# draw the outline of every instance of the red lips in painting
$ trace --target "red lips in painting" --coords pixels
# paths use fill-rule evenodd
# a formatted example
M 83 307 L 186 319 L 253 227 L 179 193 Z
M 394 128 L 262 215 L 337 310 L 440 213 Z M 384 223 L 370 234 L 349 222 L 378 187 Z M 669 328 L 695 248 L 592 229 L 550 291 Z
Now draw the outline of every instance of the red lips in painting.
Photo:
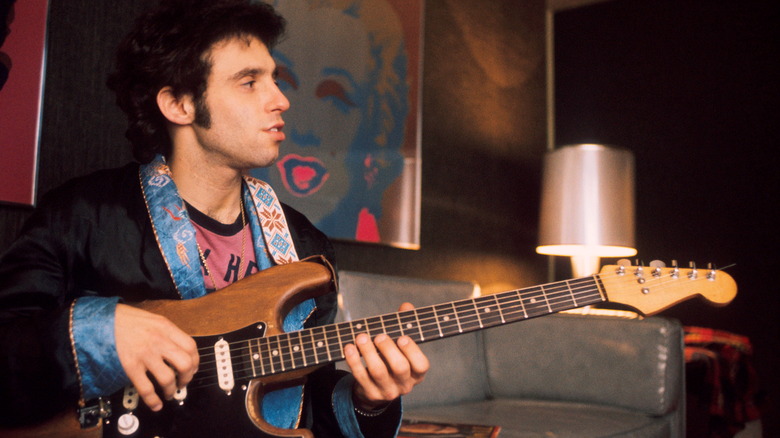
M 283 184 L 290 193 L 299 197 L 306 197 L 316 192 L 322 187 L 329 177 L 329 173 L 323 162 L 314 157 L 304 157 L 294 154 L 290 154 L 279 160 L 276 165 L 281 175 Z

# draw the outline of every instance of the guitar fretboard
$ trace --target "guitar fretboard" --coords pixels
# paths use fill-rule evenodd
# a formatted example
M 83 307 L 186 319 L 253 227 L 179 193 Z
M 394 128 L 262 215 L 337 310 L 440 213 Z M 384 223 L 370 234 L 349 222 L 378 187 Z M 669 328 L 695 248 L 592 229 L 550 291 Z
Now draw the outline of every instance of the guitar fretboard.
M 235 342 L 230 345 L 234 377 L 237 382 L 296 370 L 337 361 L 344 359 L 343 345 L 353 343 L 359 334 L 366 333 L 373 338 L 381 333 L 395 339 L 405 335 L 420 343 L 462 334 L 606 301 L 598 275 L 562 281 L 549 284 L 441 304 L 313 328 L 295 332 Z

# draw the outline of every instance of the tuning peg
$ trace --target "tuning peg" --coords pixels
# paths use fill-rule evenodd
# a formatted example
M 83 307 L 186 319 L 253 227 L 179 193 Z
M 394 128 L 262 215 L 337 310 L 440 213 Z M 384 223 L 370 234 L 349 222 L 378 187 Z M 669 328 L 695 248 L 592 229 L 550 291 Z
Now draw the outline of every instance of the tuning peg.
M 652 275 L 655 277 L 660 277 L 662 272 L 662 269 L 666 267 L 665 263 L 659 260 L 652 260 L 649 266 L 653 268 Z
M 708 272 L 706 276 L 706 278 L 710 281 L 715 281 L 716 277 L 716 269 L 714 268 L 712 263 L 708 263 Z
M 689 263 L 691 270 L 688 275 L 689 279 L 693 279 L 691 280 L 697 279 L 698 275 L 698 270 L 697 270 L 695 262 L 691 261 Z
M 675 279 L 679 278 L 679 268 L 677 262 L 677 260 L 672 260 L 672 264 L 673 270 L 672 269 L 671 277 Z
M 638 284 L 644 284 L 646 280 L 645 281 L 644 274 L 644 269 L 641 263 L 637 260 L 637 266 L 635 270 L 634 274 L 637 279 Z
M 621 259 L 617 262 L 618 268 L 617 266 L 616 273 L 617 275 L 621 276 L 625 275 L 626 269 L 626 268 L 631 266 L 631 264 L 630 260 L 626 259 Z

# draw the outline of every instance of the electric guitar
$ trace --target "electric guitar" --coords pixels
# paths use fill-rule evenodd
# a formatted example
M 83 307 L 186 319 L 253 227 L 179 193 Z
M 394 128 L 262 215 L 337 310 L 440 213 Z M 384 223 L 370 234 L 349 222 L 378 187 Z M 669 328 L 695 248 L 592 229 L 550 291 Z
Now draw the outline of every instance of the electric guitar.
M 304 429 L 279 429 L 267 423 L 260 414 L 264 394 L 278 387 L 302 383 L 306 376 L 322 366 L 344 359 L 343 345 L 353 343 L 358 333 L 368 333 L 372 338 L 383 333 L 394 339 L 405 335 L 420 343 L 507 324 L 562 311 L 609 301 L 628 305 L 646 315 L 655 313 L 695 296 L 702 296 L 714 305 L 726 305 L 736 296 L 736 282 L 725 272 L 711 269 L 651 267 L 605 266 L 599 274 L 405 311 L 286 333 L 282 331 L 282 319 L 298 302 L 330 292 L 335 287 L 334 272 L 323 259 L 316 258 L 275 267 L 259 272 L 217 292 L 190 301 L 158 300 L 137 303 L 139 307 L 165 316 L 195 338 L 201 358 L 200 368 L 186 389 L 157 413 L 149 411 L 132 388 L 121 391 L 95 411 L 80 414 L 98 418 L 95 427 L 81 428 L 75 409 L 39 426 L 11 431 L 0 431 L 0 436 L 37 437 L 71 437 L 232 436 L 230 429 L 214 431 L 214 424 L 242 423 L 256 429 L 260 437 L 289 437 L 312 438 L 311 432 Z M 212 432 L 204 434 L 204 428 L 211 427 Z

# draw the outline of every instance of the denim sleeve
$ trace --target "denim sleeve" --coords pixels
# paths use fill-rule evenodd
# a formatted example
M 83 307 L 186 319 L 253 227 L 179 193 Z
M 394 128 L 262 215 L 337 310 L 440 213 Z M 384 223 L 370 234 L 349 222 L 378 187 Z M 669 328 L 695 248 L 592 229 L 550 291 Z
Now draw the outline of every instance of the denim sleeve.
M 392 409 L 387 409 L 386 414 L 370 419 L 370 424 L 361 424 L 358 420 L 354 407 L 352 395 L 352 388 L 355 382 L 354 378 L 351 374 L 347 374 L 339 380 L 333 392 L 333 409 L 343 436 L 351 438 L 363 438 L 365 436 L 361 430 L 368 432 L 370 431 L 369 436 L 396 436 L 400 428 L 401 409 L 400 404 L 400 400 L 396 401 Z
M 129 380 L 120 363 L 116 349 L 114 333 L 115 311 L 116 305 L 119 301 L 119 297 L 82 297 L 77 300 L 73 310 L 72 329 L 74 346 L 81 383 L 82 397 L 86 400 L 109 395 L 119 390 L 128 384 Z

